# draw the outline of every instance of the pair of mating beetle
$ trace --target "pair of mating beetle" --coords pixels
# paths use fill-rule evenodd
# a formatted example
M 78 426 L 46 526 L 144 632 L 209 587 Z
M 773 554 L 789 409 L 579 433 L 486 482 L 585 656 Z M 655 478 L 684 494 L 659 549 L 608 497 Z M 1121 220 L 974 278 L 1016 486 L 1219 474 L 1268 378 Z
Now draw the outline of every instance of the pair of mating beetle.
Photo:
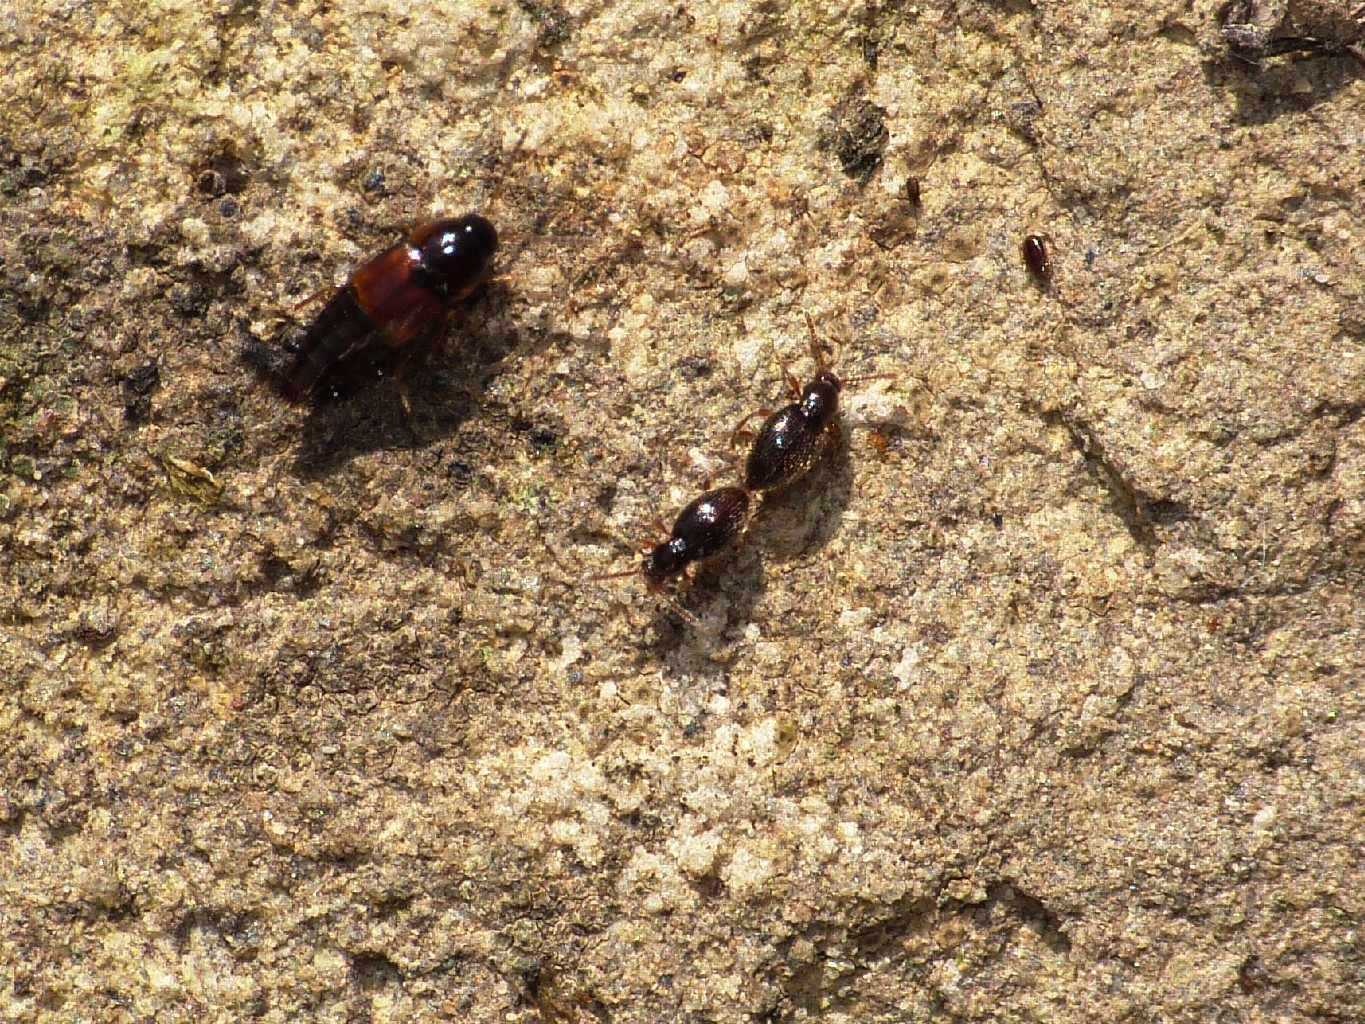
M 757 415 L 767 417 L 753 437 L 741 484 L 708 490 L 685 507 L 675 521 L 668 539 L 646 548 L 641 570 L 648 587 L 658 590 L 682 574 L 692 565 L 721 552 L 739 537 L 747 524 L 753 497 L 780 490 L 804 476 L 832 440 L 840 395 L 844 382 L 825 365 L 810 319 L 806 318 L 818 370 L 804 387 L 783 367 L 793 401 L 776 411 L 762 409 L 748 415 L 735 429 L 730 443 L 747 433 L 744 426 Z
M 418 226 L 405 240 L 362 264 L 321 310 L 305 332 L 293 362 L 283 376 L 283 391 L 297 402 L 307 399 L 338 364 L 366 347 L 380 345 L 396 352 L 440 341 L 451 309 L 487 280 L 498 245 L 497 232 L 489 221 L 475 213 Z M 681 510 L 667 539 L 648 548 L 641 569 L 648 587 L 656 590 L 683 575 L 688 567 L 721 552 L 738 538 L 746 526 L 753 497 L 785 487 L 804 475 L 817 460 L 833 430 L 843 381 L 825 366 L 808 318 L 818 372 L 804 388 L 783 368 L 794 401 L 777 411 L 761 410 L 743 420 L 732 437 L 733 444 L 753 416 L 767 415 L 754 437 L 746 464 L 743 485 L 710 489 Z

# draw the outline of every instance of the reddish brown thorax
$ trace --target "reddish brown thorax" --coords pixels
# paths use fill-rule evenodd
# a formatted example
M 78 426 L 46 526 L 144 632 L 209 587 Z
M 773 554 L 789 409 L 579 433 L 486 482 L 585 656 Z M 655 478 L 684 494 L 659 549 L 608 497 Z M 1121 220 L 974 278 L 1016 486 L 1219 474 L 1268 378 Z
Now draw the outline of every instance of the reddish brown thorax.
M 427 330 L 429 325 L 443 316 L 446 308 L 441 296 L 427 284 L 421 270 L 420 251 L 404 243 L 390 249 L 361 266 L 354 274 L 349 284 L 360 310 L 381 333 L 385 342 L 392 347 L 399 348 L 411 343 Z

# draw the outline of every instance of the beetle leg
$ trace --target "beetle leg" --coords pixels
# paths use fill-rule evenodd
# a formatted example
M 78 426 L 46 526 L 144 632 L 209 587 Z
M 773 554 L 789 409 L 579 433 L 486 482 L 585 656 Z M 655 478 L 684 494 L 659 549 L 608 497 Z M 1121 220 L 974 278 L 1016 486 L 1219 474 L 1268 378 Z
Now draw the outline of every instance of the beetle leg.
M 762 416 L 766 417 L 772 415 L 772 410 L 768 409 L 759 409 L 750 413 L 739 422 L 732 433 L 729 445 L 733 448 L 740 436 L 747 434 L 751 439 L 754 435 L 753 431 L 746 430 L 747 424 L 754 418 L 758 416 Z

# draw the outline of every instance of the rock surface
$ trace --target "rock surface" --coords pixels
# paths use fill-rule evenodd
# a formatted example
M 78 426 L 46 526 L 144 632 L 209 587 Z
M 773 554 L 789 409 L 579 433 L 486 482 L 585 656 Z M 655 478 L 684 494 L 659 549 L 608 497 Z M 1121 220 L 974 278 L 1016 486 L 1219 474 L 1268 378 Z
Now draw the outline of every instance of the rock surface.
M 1228 52 L 1217 4 L 967 5 L 340 0 L 17 4 L 0 11 L 0 1011 L 4 1021 L 1357 1021 L 1364 1015 L 1365 341 L 1365 80 L 1350 53 L 1289 54 L 1253 64 Z M 239 357 L 245 344 L 279 345 L 297 304 L 419 219 L 482 210 L 503 232 L 503 276 L 458 316 L 453 351 L 426 364 L 406 420 L 390 382 L 312 411 L 282 404 Z M 780 362 L 809 375 L 804 313 L 835 342 L 849 386 L 840 449 L 805 482 L 765 503 L 735 556 L 708 565 L 679 597 L 698 629 L 632 579 L 587 580 L 631 565 L 630 544 L 739 462 L 726 439 L 742 415 L 785 400 Z M 1026 233 L 1048 237 L 1055 279 L 1040 291 L 1018 255 Z

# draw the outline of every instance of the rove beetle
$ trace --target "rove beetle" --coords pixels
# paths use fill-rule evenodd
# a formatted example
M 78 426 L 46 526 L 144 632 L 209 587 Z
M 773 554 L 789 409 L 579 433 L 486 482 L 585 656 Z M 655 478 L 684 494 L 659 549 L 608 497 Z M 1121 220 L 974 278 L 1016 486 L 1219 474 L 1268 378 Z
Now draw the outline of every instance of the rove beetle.
M 396 352 L 439 339 L 452 306 L 472 294 L 488 277 L 498 245 L 498 235 L 491 222 L 475 213 L 456 218 L 437 220 L 414 228 L 405 240 L 375 256 L 355 270 L 346 284 L 335 293 L 307 328 L 292 365 L 284 372 L 283 391 L 291 401 L 304 401 L 335 366 L 364 347 L 376 343 Z M 408 408 L 406 392 L 402 403 Z

